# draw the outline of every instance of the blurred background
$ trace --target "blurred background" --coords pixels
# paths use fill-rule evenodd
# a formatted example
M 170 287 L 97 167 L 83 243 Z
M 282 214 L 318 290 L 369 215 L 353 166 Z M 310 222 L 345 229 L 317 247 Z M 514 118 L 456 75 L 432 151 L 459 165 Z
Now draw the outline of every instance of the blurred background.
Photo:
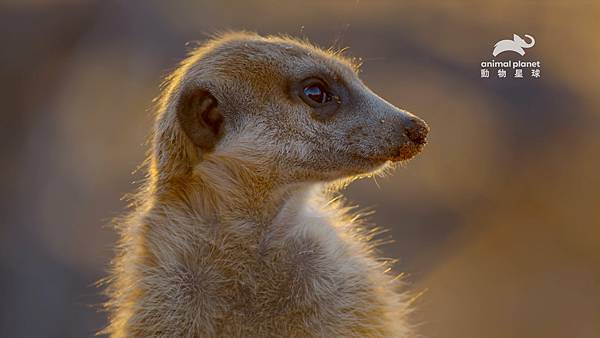
M 476 2 L 416 1 L 154 1 L 1 0 L 0 5 L 0 93 L 2 108 L 0 128 L 0 301 L 0 337 L 89 337 L 104 326 L 107 318 L 98 305 L 104 300 L 94 283 L 105 275 L 117 236 L 108 223 L 127 208 L 121 196 L 134 190 L 143 173 L 134 171 L 143 160 L 152 120 L 152 101 L 162 79 L 191 48 L 215 32 L 227 29 L 248 29 L 264 34 L 283 33 L 308 38 L 322 46 L 349 46 L 349 55 L 363 58 L 362 78 L 375 92 L 427 120 L 432 129 L 430 143 L 422 154 L 389 177 L 359 181 L 345 191 L 349 201 L 377 210 L 371 219 L 387 229 L 395 242 L 380 248 L 385 256 L 400 258 L 395 270 L 405 272 L 412 290 L 423 293 L 416 303 L 415 323 L 424 337 L 600 337 L 600 97 L 599 93 L 600 71 L 600 4 L 596 1 L 487 1 Z M 512 38 L 512 33 L 533 35 L 538 43 L 520 59 L 542 61 L 541 79 L 481 79 L 479 62 L 490 60 L 495 41 Z M 519 59 L 515 54 L 495 59 Z

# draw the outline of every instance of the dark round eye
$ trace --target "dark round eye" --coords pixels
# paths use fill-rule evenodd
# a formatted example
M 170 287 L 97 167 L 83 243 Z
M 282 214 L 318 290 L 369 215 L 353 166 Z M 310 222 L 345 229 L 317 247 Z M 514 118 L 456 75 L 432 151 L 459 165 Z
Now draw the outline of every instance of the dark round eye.
M 316 103 L 320 104 L 324 104 L 330 100 L 330 96 L 325 89 L 323 85 L 319 84 L 311 84 L 303 88 L 304 95 Z

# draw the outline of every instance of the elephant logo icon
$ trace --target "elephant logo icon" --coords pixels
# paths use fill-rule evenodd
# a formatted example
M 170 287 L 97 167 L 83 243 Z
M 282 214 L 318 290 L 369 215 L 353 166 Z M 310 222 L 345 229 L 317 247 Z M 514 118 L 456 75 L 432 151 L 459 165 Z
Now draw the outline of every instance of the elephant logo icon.
M 522 38 L 518 34 L 513 34 L 513 40 L 503 40 L 499 41 L 494 45 L 493 56 L 496 56 L 504 52 L 510 51 L 515 52 L 521 55 L 521 56 L 525 55 L 525 48 L 532 48 L 535 44 L 535 40 L 533 36 L 525 34 L 525 37 L 531 41 L 529 43 Z

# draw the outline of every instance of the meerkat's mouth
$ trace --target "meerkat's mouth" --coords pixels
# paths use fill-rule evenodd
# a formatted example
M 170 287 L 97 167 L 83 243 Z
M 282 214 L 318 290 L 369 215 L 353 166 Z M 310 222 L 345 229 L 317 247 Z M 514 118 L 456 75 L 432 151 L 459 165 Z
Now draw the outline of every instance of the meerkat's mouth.
M 369 155 L 363 154 L 352 154 L 352 158 L 353 157 L 359 160 L 366 161 L 376 165 L 380 165 L 388 161 L 393 162 L 400 162 L 409 160 L 419 154 L 425 145 L 425 142 L 420 144 L 416 144 L 409 142 L 401 146 L 386 154 Z
M 407 144 L 403 145 L 395 150 L 392 156 L 387 159 L 393 162 L 402 161 L 408 160 L 414 157 L 421 152 L 427 142 L 425 141 L 417 144 L 410 142 Z
M 395 149 L 387 154 L 377 155 L 369 155 L 365 156 L 357 155 L 355 156 L 377 163 L 383 163 L 388 161 L 395 162 L 406 161 L 411 159 L 421 152 L 425 145 L 426 141 L 421 142 L 423 143 L 416 144 L 412 142 L 408 142 Z

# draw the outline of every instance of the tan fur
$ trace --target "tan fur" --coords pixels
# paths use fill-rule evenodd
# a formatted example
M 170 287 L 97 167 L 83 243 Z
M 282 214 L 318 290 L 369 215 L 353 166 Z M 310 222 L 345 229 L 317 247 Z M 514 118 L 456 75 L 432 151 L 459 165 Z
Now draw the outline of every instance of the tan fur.
M 265 37 L 244 33 L 233 33 L 216 38 L 194 52 L 168 80 L 160 98 L 150 157 L 148 181 L 134 200 L 134 211 L 118 223 L 121 239 L 109 288 L 110 326 L 103 332 L 115 337 L 359 337 L 408 336 L 408 297 L 399 291 L 400 281 L 389 273 L 391 262 L 376 257 L 370 240 L 374 236 L 338 201 L 331 198 L 332 185 L 382 168 L 394 154 L 378 145 L 390 141 L 392 130 L 373 136 L 357 136 L 355 122 L 345 122 L 351 134 L 338 133 L 339 128 L 313 122 L 301 104 L 290 102 L 278 88 L 284 88 L 285 75 L 322 65 L 363 91 L 352 62 L 335 54 L 286 37 Z M 182 91 L 189 86 L 208 88 L 220 102 L 226 123 L 224 135 L 212 152 L 200 152 L 182 132 L 174 113 L 175 105 Z M 360 109 L 374 108 L 366 99 L 359 102 Z M 369 157 L 357 158 L 355 152 L 368 152 Z M 364 122 L 366 127 L 379 123 L 371 121 Z

